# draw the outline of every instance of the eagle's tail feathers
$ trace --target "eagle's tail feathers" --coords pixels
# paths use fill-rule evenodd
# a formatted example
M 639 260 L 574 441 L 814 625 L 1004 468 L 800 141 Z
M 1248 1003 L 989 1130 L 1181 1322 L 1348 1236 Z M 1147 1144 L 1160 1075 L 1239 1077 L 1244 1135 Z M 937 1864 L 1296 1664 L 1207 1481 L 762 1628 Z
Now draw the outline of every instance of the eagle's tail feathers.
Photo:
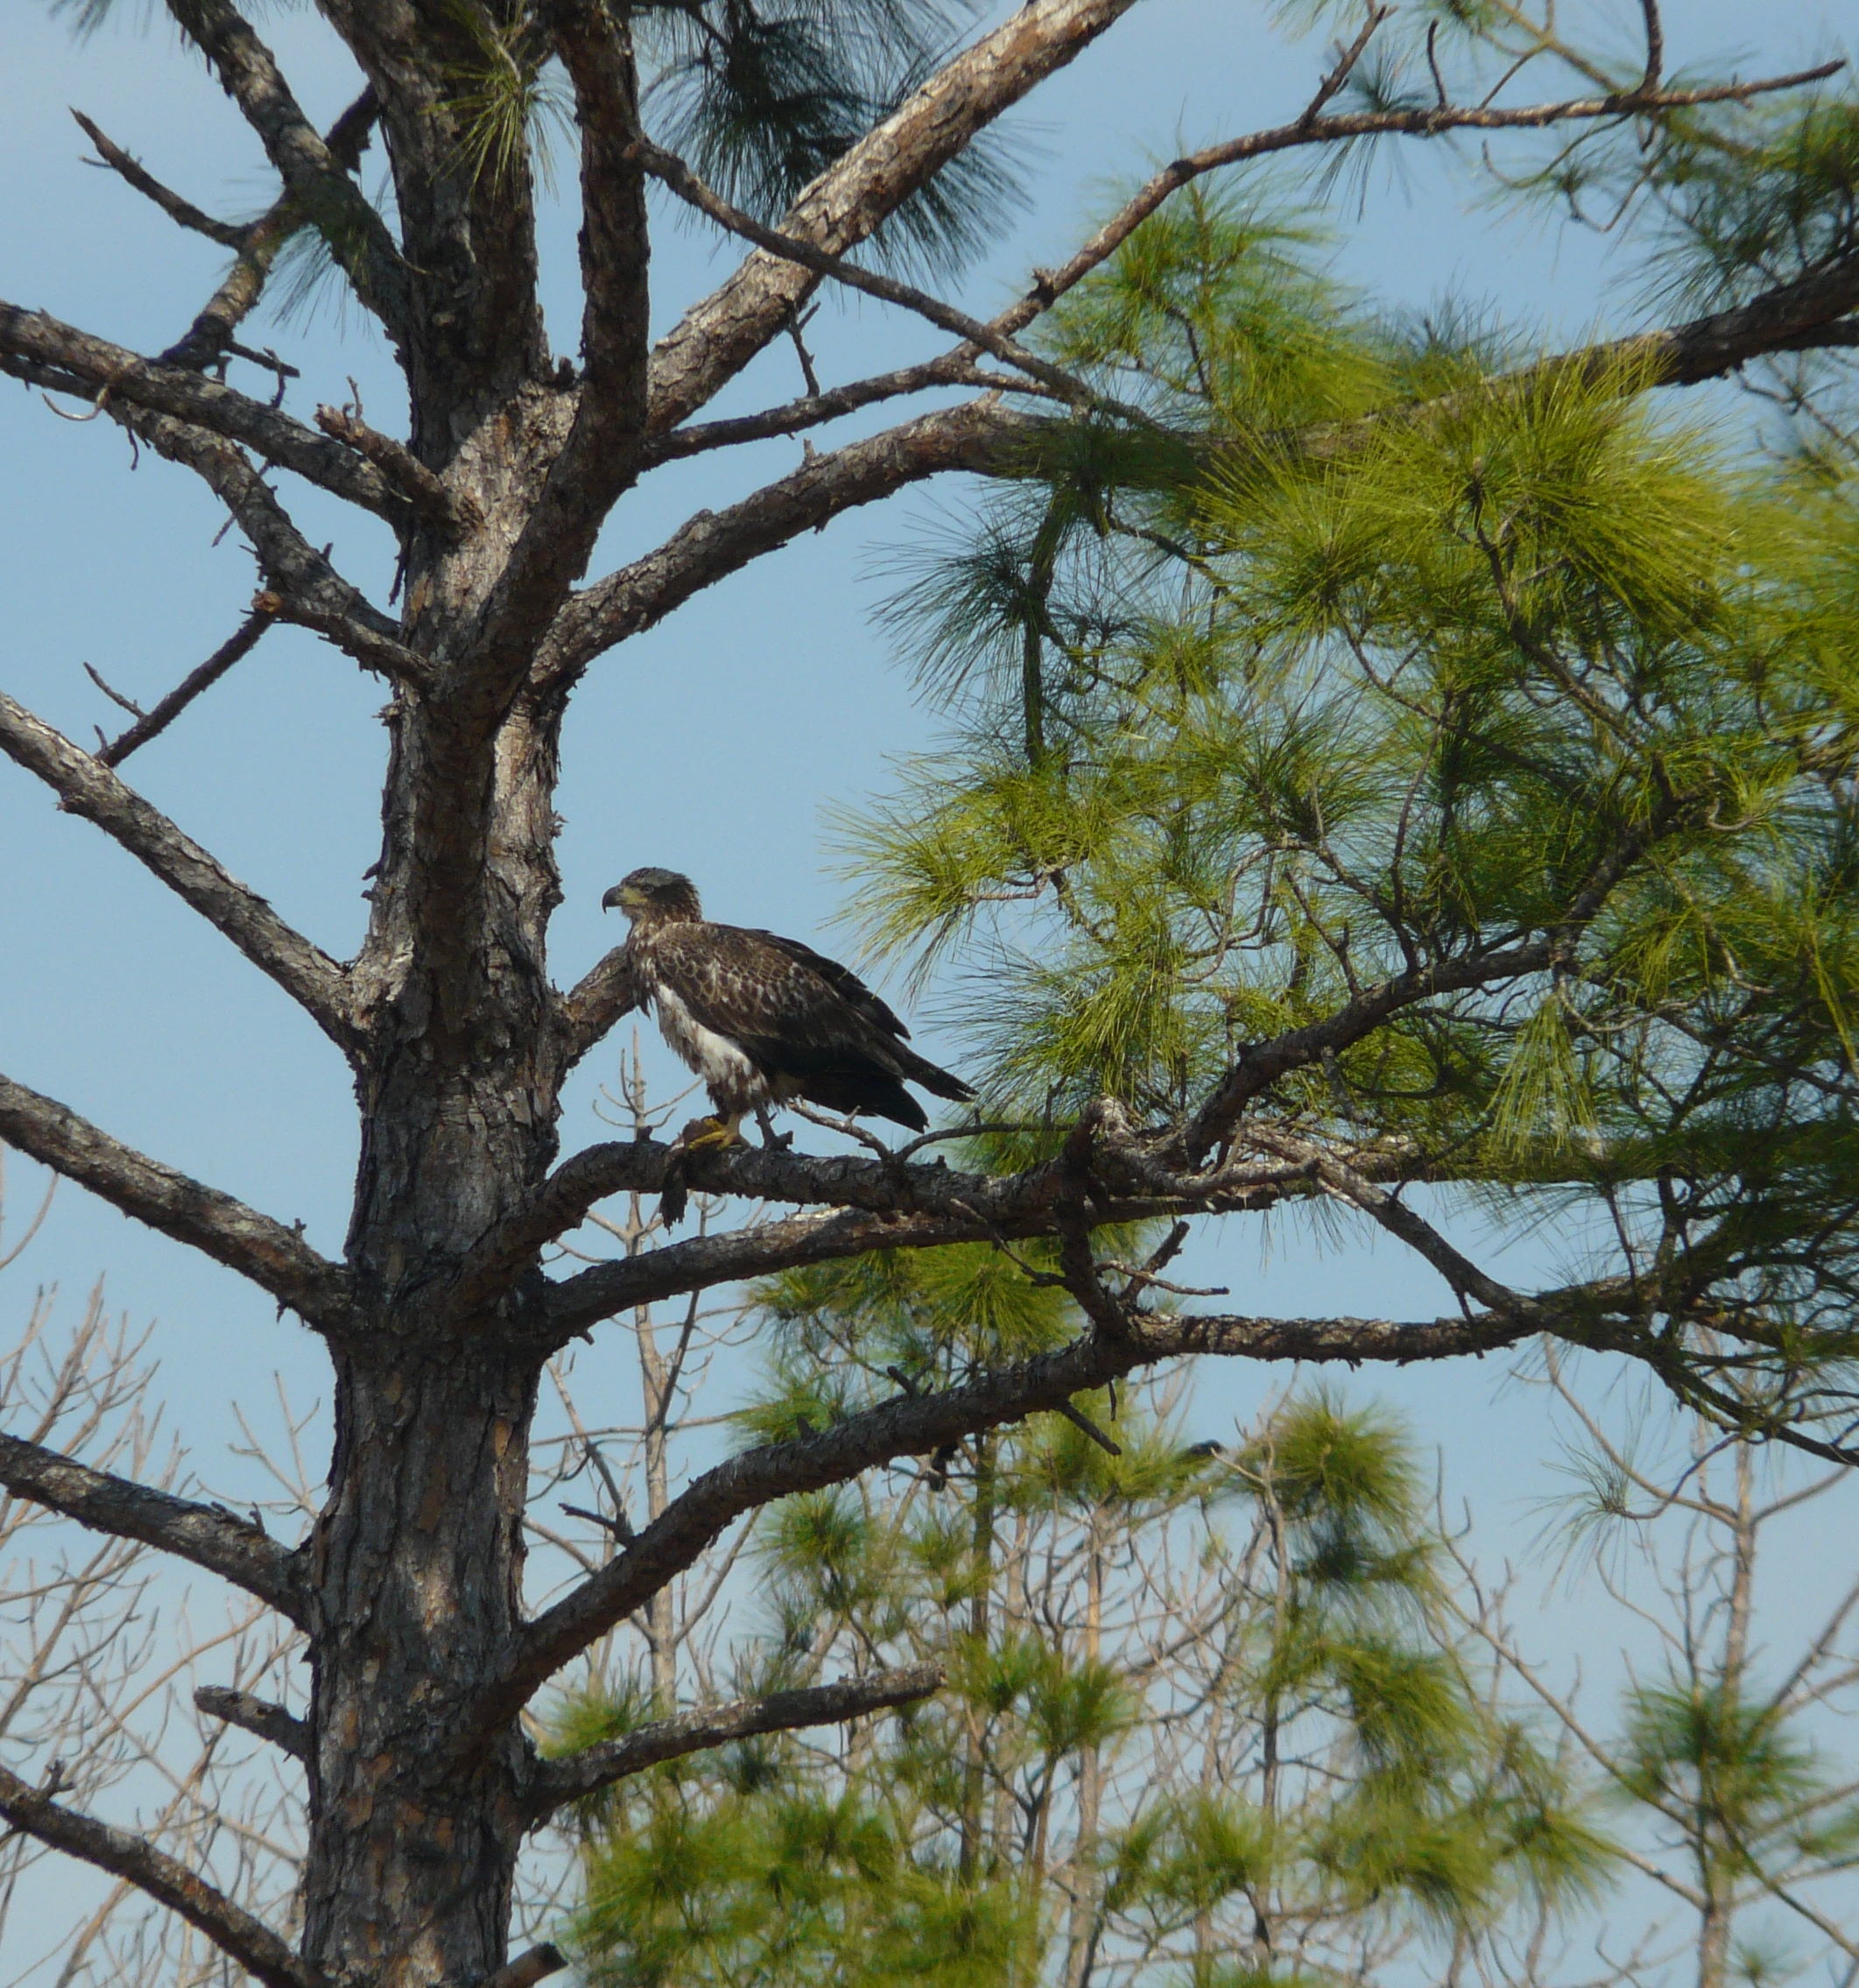
M 902 1075 L 935 1096 L 955 1102 L 968 1102 L 975 1096 L 974 1089 L 962 1080 L 913 1052 L 900 1046 L 892 1051 Z

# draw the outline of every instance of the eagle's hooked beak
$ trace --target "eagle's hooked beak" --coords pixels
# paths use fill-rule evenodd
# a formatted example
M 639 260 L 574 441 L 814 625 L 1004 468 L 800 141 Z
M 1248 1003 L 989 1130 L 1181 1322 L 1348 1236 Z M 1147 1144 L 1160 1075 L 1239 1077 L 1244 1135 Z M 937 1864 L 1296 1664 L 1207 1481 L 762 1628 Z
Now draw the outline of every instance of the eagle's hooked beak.
M 624 886 L 616 885 L 605 893 L 602 900 L 602 907 L 604 913 L 616 908 L 624 908 Z

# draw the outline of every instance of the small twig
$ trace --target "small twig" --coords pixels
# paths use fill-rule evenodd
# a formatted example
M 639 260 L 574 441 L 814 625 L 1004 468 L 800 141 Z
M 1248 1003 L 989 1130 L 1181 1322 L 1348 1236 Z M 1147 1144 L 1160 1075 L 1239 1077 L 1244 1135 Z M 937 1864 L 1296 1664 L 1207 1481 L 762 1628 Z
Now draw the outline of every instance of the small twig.
M 806 384 L 810 396 L 817 398 L 822 391 L 812 359 L 802 337 L 802 331 L 817 314 L 819 307 L 816 303 L 803 314 L 791 314 L 787 321 L 786 329 L 797 352 Z
M 222 347 L 222 353 L 241 358 L 275 372 L 278 377 L 281 388 L 284 379 L 302 377 L 300 370 L 283 360 L 269 349 L 260 350 L 228 339 Z
M 1122 1448 L 1071 1403 L 1061 1401 L 1056 1405 L 1053 1411 L 1066 1419 L 1112 1456 L 1120 1458 L 1123 1453 Z
M 1392 9 L 1388 4 L 1371 6 L 1362 30 L 1347 49 L 1339 46 L 1337 64 L 1320 83 L 1319 88 L 1298 122 L 1306 127 L 1315 122 L 1324 108 L 1342 88 L 1373 36 Z
M 1428 66 L 1435 88 L 1438 108 L 1442 111 L 1449 109 L 1449 100 L 1438 62 L 1436 49 L 1439 25 L 1436 19 L 1429 23 L 1426 44 Z
M 581 1519 L 600 1526 L 623 1543 L 630 1541 L 636 1536 L 634 1529 L 623 1507 L 612 1517 L 597 1512 L 564 1502 L 558 1506 L 567 1515 Z
M 144 718 L 146 715 L 141 707 L 127 697 L 115 690 L 89 662 L 86 661 L 82 666 L 94 682 L 110 701 L 129 712 L 138 720 Z
M 110 390 L 107 384 L 99 391 L 91 405 L 89 412 L 82 414 L 73 414 L 57 405 L 49 394 L 42 391 L 41 397 L 47 407 L 60 418 L 76 424 L 81 424 L 95 419 L 103 409 Z

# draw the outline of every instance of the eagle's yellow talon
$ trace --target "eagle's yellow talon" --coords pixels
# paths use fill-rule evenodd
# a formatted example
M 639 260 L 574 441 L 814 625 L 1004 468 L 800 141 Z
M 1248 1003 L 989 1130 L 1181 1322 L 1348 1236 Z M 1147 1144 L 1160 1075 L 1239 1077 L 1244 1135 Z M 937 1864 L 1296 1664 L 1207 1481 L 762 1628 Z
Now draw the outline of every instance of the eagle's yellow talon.
M 740 1114 L 729 1117 L 707 1117 L 688 1122 L 680 1135 L 678 1145 L 687 1152 L 710 1150 L 726 1151 L 745 1143 L 739 1131 Z

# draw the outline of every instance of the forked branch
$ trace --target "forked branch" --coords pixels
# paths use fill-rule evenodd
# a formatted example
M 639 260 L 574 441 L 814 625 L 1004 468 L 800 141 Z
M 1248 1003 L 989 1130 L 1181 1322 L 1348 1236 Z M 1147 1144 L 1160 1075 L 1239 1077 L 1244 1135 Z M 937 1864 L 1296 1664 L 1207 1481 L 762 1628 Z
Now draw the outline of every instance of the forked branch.
M 342 166 L 343 162 L 303 113 L 270 50 L 228 0 L 168 0 L 169 11 L 186 34 L 199 46 L 259 139 L 301 214 L 314 220 L 334 249 L 363 307 L 378 317 L 396 343 L 405 342 L 411 330 L 409 275 L 386 224 Z
M 0 1485 L 25 1500 L 61 1513 L 90 1530 L 137 1540 L 203 1569 L 262 1599 L 301 1627 L 307 1620 L 307 1605 L 298 1558 L 253 1523 L 214 1505 L 200 1504 L 82 1464 L 41 1445 L 0 1432 Z
M 346 1054 L 354 1054 L 357 1039 L 343 968 L 278 917 L 265 899 L 230 876 L 213 857 L 118 778 L 110 768 L 0 692 L 0 751 L 53 788 L 63 809 L 95 823 L 210 923 L 291 996 Z
M 324 1975 L 298 1956 L 272 1931 L 178 1861 L 144 1839 L 63 1806 L 0 1766 L 0 1813 L 11 1827 L 128 1882 L 190 1923 L 237 1964 L 269 1988 L 329 1988 Z
M 870 238 L 898 208 L 989 125 L 1113 25 L 1135 0 L 1029 0 L 998 27 L 951 59 L 803 192 L 780 225 L 782 235 L 836 257 Z M 790 260 L 759 249 L 710 296 L 694 307 L 658 345 L 653 353 L 651 428 L 660 433 L 684 421 L 709 400 L 781 330 L 819 277 Z
M 539 1766 L 530 1792 L 532 1816 L 539 1822 L 566 1804 L 671 1759 L 754 1735 L 835 1724 L 921 1699 L 938 1689 L 945 1679 L 941 1664 L 929 1662 L 841 1680 L 830 1685 L 793 1690 L 687 1711 Z
M 127 1146 L 49 1097 L 0 1076 L 0 1139 L 130 1216 L 239 1272 L 313 1325 L 333 1329 L 346 1321 L 350 1301 L 349 1273 L 308 1247 L 299 1232 Z
M 94 400 L 102 395 L 171 416 L 243 446 L 334 495 L 393 523 L 405 524 L 410 508 L 404 496 L 363 456 L 281 411 L 186 366 L 164 363 L 94 336 L 42 313 L 0 302 L 0 370 L 49 388 Z

